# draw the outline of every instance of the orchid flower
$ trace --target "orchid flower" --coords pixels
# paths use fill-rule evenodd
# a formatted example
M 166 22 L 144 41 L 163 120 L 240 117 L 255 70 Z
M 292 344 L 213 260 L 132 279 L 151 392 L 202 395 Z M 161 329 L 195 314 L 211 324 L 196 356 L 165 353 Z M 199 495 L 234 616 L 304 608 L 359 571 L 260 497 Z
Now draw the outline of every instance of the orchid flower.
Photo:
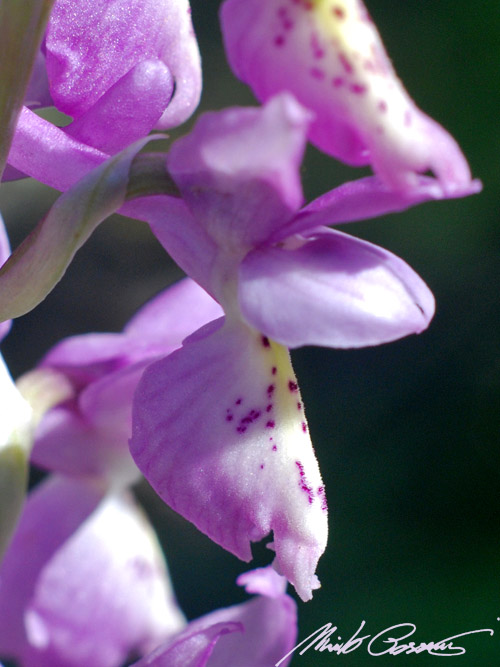
M 87 159 L 96 165 L 154 129 L 165 129 L 179 125 L 191 115 L 198 104 L 201 91 L 201 67 L 198 49 L 192 26 L 188 0 L 68 0 L 56 0 L 46 31 L 43 48 L 37 58 L 23 109 L 19 118 L 9 157 L 9 164 L 21 172 L 32 175 L 33 161 L 43 171 L 42 161 L 50 171 L 54 169 L 60 173 L 58 188 L 64 181 L 67 167 L 63 163 L 47 165 L 70 147 L 79 156 L 71 171 L 78 170 L 79 164 Z M 58 110 L 72 118 L 72 122 L 63 128 L 58 128 L 28 109 L 52 103 Z M 44 143 L 46 151 L 39 149 Z
M 0 568 L 0 655 L 18 660 L 25 667 L 87 666 L 114 667 L 123 663 L 131 654 L 144 655 L 184 626 L 184 619 L 175 602 L 166 565 L 159 545 L 149 524 L 130 495 L 122 491 L 110 492 L 96 482 L 51 476 L 30 493 L 16 531 Z
M 406 191 L 418 185 L 420 173 L 432 170 L 443 193 L 466 192 L 472 187 L 469 167 L 456 142 L 441 126 L 418 109 L 395 74 L 378 32 L 361 0 L 224 0 L 221 11 L 221 22 L 227 55 L 234 72 L 251 87 L 259 100 L 264 101 L 281 91 L 287 90 L 315 114 L 309 130 L 309 139 L 325 152 L 353 165 L 371 165 L 389 187 Z
M 344 348 L 379 344 L 425 330 L 434 312 L 434 298 L 424 283 L 404 262 L 387 251 L 324 226 L 401 209 L 432 196 L 433 179 L 420 178 L 419 189 L 408 195 L 391 191 L 375 177 L 341 187 L 299 211 L 302 195 L 298 171 L 311 115 L 285 94 L 261 108 L 233 109 L 204 115 L 190 134 L 174 143 L 166 164 L 193 216 L 181 226 L 185 244 L 178 243 L 175 259 L 181 266 L 192 265 L 191 253 L 199 259 L 196 279 L 222 306 L 226 316 L 201 329 L 186 340 L 180 350 L 146 368 L 135 394 L 131 451 L 137 465 L 164 501 L 229 551 L 246 561 L 251 559 L 250 543 L 274 532 L 275 569 L 287 577 L 305 601 L 319 585 L 314 570 L 327 541 L 327 515 L 325 491 L 311 443 L 299 389 L 286 348 L 310 344 Z
M 230 657 L 241 655 L 239 664 L 251 667 L 266 667 L 288 653 L 294 645 L 297 631 L 296 604 L 285 592 L 286 582 L 274 572 L 265 570 L 247 573 L 238 579 L 256 598 L 243 604 L 217 611 L 187 625 L 175 599 L 164 557 L 151 527 L 131 496 L 123 491 L 106 492 L 96 481 L 72 480 L 54 474 L 31 492 L 12 542 L 0 568 L 0 655 L 17 660 L 25 667 L 115 667 L 136 656 L 147 656 L 136 665 L 168 665 L 172 667 L 216 667 L 236 663 Z
M 216 611 L 189 623 L 185 629 L 136 663 L 133 667 L 157 667 L 162 664 L 171 667 L 225 667 L 229 665 L 241 667 L 268 667 L 277 663 L 294 645 L 297 632 L 296 603 L 286 594 L 286 580 L 270 568 L 261 568 L 238 576 L 237 583 L 245 587 L 246 591 L 258 595 L 249 602 Z M 288 665 L 291 657 L 279 664 Z
M 144 368 L 154 360 L 169 354 L 181 345 L 183 338 L 204 324 L 222 313 L 221 307 L 190 279 L 186 279 L 165 290 L 140 310 L 129 322 L 122 333 L 100 333 L 80 335 L 63 340 L 50 350 L 34 371 L 27 373 L 18 380 L 18 386 L 22 387 L 24 395 L 36 395 L 31 401 L 33 408 L 37 405 L 41 391 L 32 391 L 45 379 L 67 387 L 62 400 L 44 413 L 34 433 L 34 445 L 31 458 L 32 462 L 45 469 L 76 477 L 98 477 L 120 487 L 135 482 L 140 474 L 129 454 L 128 441 L 131 434 L 132 397 Z

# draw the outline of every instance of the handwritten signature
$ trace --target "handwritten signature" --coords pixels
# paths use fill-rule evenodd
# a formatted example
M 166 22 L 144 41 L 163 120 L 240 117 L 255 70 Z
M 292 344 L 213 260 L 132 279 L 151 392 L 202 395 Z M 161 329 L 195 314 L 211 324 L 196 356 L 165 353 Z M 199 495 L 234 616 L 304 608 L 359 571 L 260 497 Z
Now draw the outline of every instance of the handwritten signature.
M 436 641 L 425 642 L 405 641 L 415 633 L 417 627 L 412 623 L 400 623 L 384 629 L 373 636 L 370 634 L 360 635 L 365 625 L 364 619 L 358 629 L 347 641 L 339 643 L 330 641 L 331 634 L 338 632 L 338 627 L 328 623 L 316 630 L 285 655 L 274 667 L 279 667 L 283 661 L 300 648 L 299 655 L 303 655 L 307 651 L 312 648 L 316 651 L 326 651 L 340 655 L 350 653 L 360 648 L 367 641 L 365 645 L 368 653 L 373 656 L 427 653 L 434 656 L 456 656 L 466 654 L 466 649 L 462 646 L 455 645 L 453 642 L 459 638 L 478 633 L 489 633 L 492 637 L 494 633 L 493 629 L 479 629 L 461 633 Z

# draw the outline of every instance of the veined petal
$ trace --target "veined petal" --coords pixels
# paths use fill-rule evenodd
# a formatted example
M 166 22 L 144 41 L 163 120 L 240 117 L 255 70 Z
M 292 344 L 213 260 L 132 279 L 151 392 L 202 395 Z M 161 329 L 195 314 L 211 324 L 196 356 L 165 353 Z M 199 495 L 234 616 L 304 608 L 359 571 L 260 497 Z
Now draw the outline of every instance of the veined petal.
M 172 95 L 174 84 L 170 71 L 159 59 L 141 61 L 136 65 L 103 94 L 95 104 L 64 129 L 67 134 L 77 138 L 84 143 L 93 146 L 106 153 L 113 154 L 123 149 L 131 143 L 147 135 L 155 125 L 167 106 Z
M 180 350 L 148 367 L 139 384 L 134 402 L 131 452 L 138 466 L 163 500 L 222 546 L 244 560 L 251 560 L 250 542 L 260 540 L 272 530 L 274 534 L 275 568 L 291 582 L 305 601 L 319 585 L 314 572 L 327 540 L 327 519 L 324 489 L 310 439 L 300 396 L 287 351 L 236 320 L 213 323 L 186 341 Z
M 312 239 L 303 239 L 296 249 L 271 247 L 254 250 L 245 259 L 240 268 L 239 298 L 242 313 L 247 322 L 268 336 L 291 348 L 306 345 L 318 345 L 337 348 L 362 347 L 392 341 L 412 333 L 419 333 L 427 327 L 434 313 L 434 298 L 422 279 L 402 260 L 380 247 L 333 230 L 324 229 L 317 231 Z
M 305 146 L 305 134 L 310 115 L 288 95 L 280 95 L 261 108 L 233 108 L 205 114 L 200 118 L 192 132 L 174 143 L 167 158 L 168 168 L 194 215 L 220 247 L 231 253 L 240 253 L 263 241 L 276 229 L 285 225 L 302 202 L 302 194 L 298 170 Z
M 269 667 L 273 665 L 293 648 L 297 633 L 297 611 L 295 602 L 286 594 L 286 580 L 269 567 L 242 574 L 238 579 L 239 585 L 245 585 L 247 592 L 259 595 L 248 602 L 212 612 L 192 622 L 177 636 L 134 665 L 138 667 L 165 665 L 169 667 L 225 667 L 236 665 L 240 667 Z M 288 659 L 279 664 L 286 665 L 290 663 Z
M 36 489 L 31 495 L 15 536 L 0 571 L 0 651 L 18 658 L 26 667 L 51 667 L 61 665 L 112 667 L 123 662 L 131 651 L 147 652 L 182 627 L 184 620 L 175 603 L 161 551 L 151 528 L 131 497 L 125 494 L 103 494 L 96 488 L 82 482 L 53 477 Z
M 226 0 L 221 11 L 222 28 L 229 61 L 237 75 L 251 87 L 262 102 L 283 89 L 292 92 L 302 104 L 316 113 L 315 119 L 310 128 L 309 138 L 324 151 L 354 165 L 371 164 L 390 187 L 407 191 L 416 185 L 418 173 L 433 170 L 444 191 L 450 193 L 464 188 L 471 179 L 467 163 L 455 141 L 443 128 L 419 111 L 398 79 L 385 52 L 381 39 L 361 0 L 298 0 L 291 2 L 276 0 Z

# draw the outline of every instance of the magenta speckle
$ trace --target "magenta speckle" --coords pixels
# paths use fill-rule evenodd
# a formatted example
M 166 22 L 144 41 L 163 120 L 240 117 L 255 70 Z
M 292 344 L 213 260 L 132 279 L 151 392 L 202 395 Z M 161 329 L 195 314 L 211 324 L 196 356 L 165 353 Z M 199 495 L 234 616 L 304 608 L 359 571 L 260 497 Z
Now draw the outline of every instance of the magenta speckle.
M 274 42 L 275 46 L 280 47 L 281 47 L 284 45 L 285 41 L 285 39 L 283 35 L 278 35 L 274 38 Z
M 264 469 L 264 464 L 261 464 L 260 467 L 260 469 Z
M 317 494 L 318 496 L 321 500 L 321 509 L 326 512 L 328 509 L 327 501 L 324 488 L 325 487 L 321 486 L 317 488 Z
M 276 367 L 272 367 L 272 372 L 271 370 L 272 375 L 276 375 L 277 371 L 277 368 Z
M 362 84 L 354 83 L 349 86 L 350 91 L 356 94 L 363 94 L 367 91 L 367 87 L 366 86 Z
M 288 383 L 288 388 L 291 393 L 295 393 L 298 391 L 298 387 L 297 383 L 291 380 Z
M 261 338 L 261 342 L 264 348 L 270 348 L 270 344 L 269 340 L 266 336 L 262 336 Z
M 301 423 L 302 431 L 305 433 L 307 433 L 307 424 L 304 422 Z
M 299 411 L 302 410 L 302 404 L 301 402 L 297 402 L 297 408 Z
M 351 74 L 354 72 L 353 67 L 349 60 L 345 54 L 341 52 L 337 55 L 346 73 Z
M 241 434 L 245 433 L 245 432 L 247 429 L 247 427 L 245 426 L 239 425 L 236 429 L 237 432 Z
M 304 467 L 299 461 L 296 461 L 296 465 L 299 470 L 300 479 L 299 484 L 300 488 L 307 493 L 308 497 L 309 504 L 313 503 L 314 496 L 312 488 L 308 484 L 305 476 Z
M 311 77 L 317 80 L 321 81 L 325 79 L 325 73 L 322 69 L 314 67 L 309 70 Z
M 345 17 L 345 13 L 344 9 L 338 6 L 334 6 L 332 9 L 332 13 L 339 19 L 344 19 Z
M 268 412 L 268 413 L 272 410 L 273 406 L 272 404 L 268 404 L 266 407 L 266 412 Z
M 226 416 L 226 420 L 227 422 L 231 422 L 233 419 L 233 415 L 231 414 L 227 414 Z
M 241 404 L 243 400 L 242 398 L 238 398 L 235 402 L 235 405 L 241 405 Z
M 342 77 L 335 77 L 332 81 L 332 83 L 333 87 L 337 88 L 341 87 L 344 83 L 344 78 Z
M 266 423 L 266 427 L 269 428 L 273 428 L 275 427 L 275 423 L 274 420 L 270 420 Z
M 275 390 L 275 386 L 276 385 L 272 384 L 268 386 L 267 390 L 267 394 L 269 398 L 272 396 Z
M 272 448 L 272 451 L 277 451 L 277 447 L 275 443 Z

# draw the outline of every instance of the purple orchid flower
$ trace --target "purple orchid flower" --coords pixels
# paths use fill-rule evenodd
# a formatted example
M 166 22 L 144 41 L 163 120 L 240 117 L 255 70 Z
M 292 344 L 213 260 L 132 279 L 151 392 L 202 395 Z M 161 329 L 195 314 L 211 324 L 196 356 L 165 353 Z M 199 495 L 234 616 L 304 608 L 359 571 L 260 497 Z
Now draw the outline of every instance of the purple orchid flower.
M 297 631 L 296 604 L 285 592 L 285 581 L 273 572 L 259 571 L 243 575 L 240 580 L 257 597 L 247 603 L 212 613 L 187 625 L 175 600 L 163 555 L 152 529 L 130 495 L 121 491 L 105 491 L 98 483 L 81 480 L 71 480 L 55 475 L 42 482 L 30 495 L 12 542 L 0 569 L 0 655 L 19 661 L 25 667 L 116 667 L 132 657 L 146 655 L 137 665 L 202 666 L 216 667 L 231 664 L 266 667 L 288 653 L 294 645 Z M 233 656 L 243 656 L 237 664 Z
M 309 139 L 325 152 L 353 165 L 371 164 L 376 172 L 391 187 L 400 190 L 408 190 L 418 185 L 420 173 L 432 170 L 443 193 L 466 191 L 471 187 L 470 169 L 455 140 L 438 124 L 418 109 L 395 74 L 378 32 L 361 0 L 225 0 L 221 10 L 221 22 L 227 55 L 234 72 L 252 88 L 259 100 L 264 101 L 283 89 L 292 92 L 304 106 L 314 111 L 315 116 L 309 130 Z
M 392 192 L 376 176 L 340 187 L 300 210 L 302 195 L 298 171 L 311 115 L 285 94 L 261 108 L 231 109 L 202 116 L 190 135 L 174 143 L 166 163 L 192 214 L 177 231 L 175 260 L 184 268 L 192 267 L 197 281 L 224 307 L 225 318 L 214 321 L 186 340 L 181 349 L 147 368 L 135 394 L 131 451 L 136 463 L 163 500 L 230 552 L 247 561 L 251 559 L 250 543 L 274 532 L 275 568 L 290 581 L 305 601 L 319 585 L 314 572 L 327 541 L 327 513 L 324 487 L 309 436 L 302 400 L 286 348 L 310 344 L 344 348 L 379 344 L 425 330 L 434 312 L 434 297 L 420 278 L 400 259 L 385 250 L 324 226 L 402 209 L 442 193 L 432 179 L 421 177 L 411 193 Z
M 297 633 L 297 617 L 296 604 L 286 593 L 286 580 L 270 568 L 261 568 L 238 576 L 237 583 L 245 587 L 246 591 L 259 596 L 246 603 L 213 612 L 192 622 L 181 632 L 134 665 L 134 667 L 159 667 L 164 664 L 170 667 L 225 667 L 229 665 L 237 667 L 268 667 L 277 663 L 294 646 Z M 279 664 L 288 665 L 291 657 Z
M 22 377 L 19 382 L 25 395 L 31 395 L 33 407 L 37 405 L 37 395 L 46 400 L 44 381 L 50 380 L 53 387 L 64 387 L 63 399 L 44 413 L 34 433 L 34 445 L 31 457 L 32 462 L 46 469 L 75 477 L 98 477 L 111 483 L 125 486 L 136 481 L 140 474 L 130 456 L 127 443 L 131 433 L 132 398 L 141 375 L 148 364 L 180 347 L 183 339 L 199 327 L 222 313 L 221 307 L 190 279 L 186 279 L 162 292 L 135 315 L 120 334 L 100 333 L 75 336 L 61 341 L 47 354 L 36 369 Z
M 98 483 L 52 476 L 31 492 L 10 546 L 0 567 L 0 655 L 18 660 L 25 667 L 93 666 L 98 667 L 114 667 L 123 663 L 131 653 L 142 656 L 184 626 L 184 619 L 175 602 L 165 562 L 153 531 L 130 495 L 122 491 L 108 492 Z
M 164 129 L 180 125 L 193 113 L 199 101 L 201 90 L 201 69 L 199 52 L 192 27 L 189 0 L 57 0 L 51 14 L 41 52 L 37 59 L 25 101 L 26 105 L 20 115 L 9 159 L 11 167 L 31 176 L 30 159 L 39 163 L 43 155 L 39 144 L 45 143 L 54 161 L 69 143 L 80 157 L 79 162 L 87 157 L 97 164 L 154 129 Z M 53 105 L 60 111 L 72 118 L 72 122 L 61 130 L 27 108 Z M 59 165 L 60 172 L 64 172 L 64 165 Z M 14 177 L 17 172 L 11 171 L 9 177 Z

